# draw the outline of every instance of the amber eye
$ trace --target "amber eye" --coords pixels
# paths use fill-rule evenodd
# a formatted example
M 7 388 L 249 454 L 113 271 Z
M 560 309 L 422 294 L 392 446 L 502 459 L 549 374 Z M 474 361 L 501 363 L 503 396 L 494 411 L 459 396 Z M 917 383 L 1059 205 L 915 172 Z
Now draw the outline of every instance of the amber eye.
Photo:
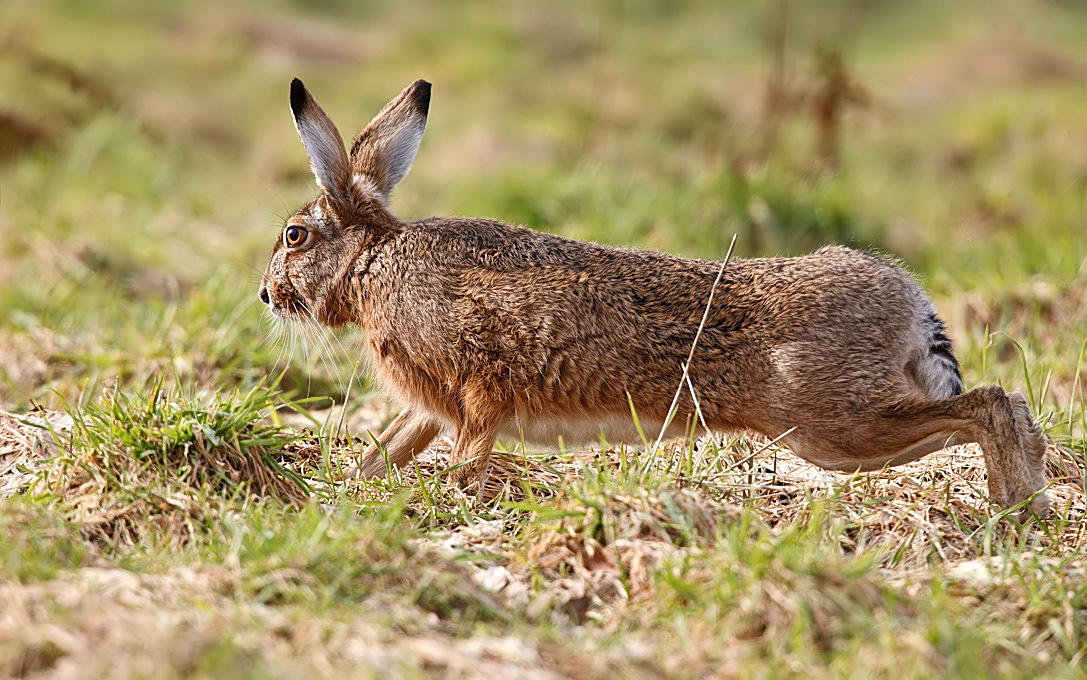
M 308 232 L 305 228 L 293 225 L 289 225 L 284 232 L 284 242 L 287 247 L 297 247 L 303 244 L 306 240 L 308 236 Z

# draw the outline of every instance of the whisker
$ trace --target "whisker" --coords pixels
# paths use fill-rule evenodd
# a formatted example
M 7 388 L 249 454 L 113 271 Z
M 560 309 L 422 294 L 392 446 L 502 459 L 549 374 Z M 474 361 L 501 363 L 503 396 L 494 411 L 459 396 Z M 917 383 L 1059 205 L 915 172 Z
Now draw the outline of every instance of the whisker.
M 278 346 L 278 351 L 277 356 L 272 368 L 272 374 L 278 372 L 279 366 L 283 359 L 285 350 L 285 344 L 283 341 L 284 330 L 281 322 L 267 308 L 262 316 L 262 324 L 265 326 L 265 335 L 271 335 L 271 342 L 274 346 Z
M 312 326 L 307 326 L 307 334 L 317 346 L 322 363 L 329 375 L 336 379 L 341 394 L 347 391 L 342 379 L 335 367 L 335 354 L 327 338 L 327 333 L 332 332 L 318 322 L 314 313 L 308 306 L 303 303 L 300 305 L 313 322 Z

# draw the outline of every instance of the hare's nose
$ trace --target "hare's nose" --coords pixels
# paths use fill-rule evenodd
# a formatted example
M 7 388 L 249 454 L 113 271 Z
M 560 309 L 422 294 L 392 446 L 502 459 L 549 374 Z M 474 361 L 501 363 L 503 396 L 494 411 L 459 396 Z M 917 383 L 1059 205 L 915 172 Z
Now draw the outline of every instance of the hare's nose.
M 259 297 L 261 301 L 265 304 L 269 304 L 270 300 L 267 288 L 265 286 L 261 286 L 259 293 Z

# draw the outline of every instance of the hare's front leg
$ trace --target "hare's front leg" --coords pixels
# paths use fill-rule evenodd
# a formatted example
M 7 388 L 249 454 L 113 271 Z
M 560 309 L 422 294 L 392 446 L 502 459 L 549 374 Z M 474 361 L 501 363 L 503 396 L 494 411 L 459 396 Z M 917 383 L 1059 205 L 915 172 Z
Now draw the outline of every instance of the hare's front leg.
M 489 463 L 495 441 L 499 422 L 495 420 L 490 422 L 480 421 L 472 421 L 464 423 L 458 428 L 454 439 L 451 460 L 451 465 L 466 464 L 452 472 L 451 481 L 463 489 L 468 487 L 474 482 L 478 482 L 479 492 L 481 496 L 486 482 Z
M 386 456 L 390 466 L 402 467 L 416 455 L 424 451 L 439 433 L 441 428 L 440 423 L 428 415 L 409 407 L 404 409 L 390 425 L 378 438 L 377 444 L 368 445 L 361 456 L 360 475 L 365 479 L 382 479 L 387 473 Z
M 451 481 L 463 489 L 477 481 L 481 497 L 486 479 L 491 455 L 499 427 L 511 410 L 495 396 L 502 393 L 483 377 L 468 382 L 461 390 L 459 408 L 461 416 L 456 426 L 450 465 L 466 464 L 452 472 Z

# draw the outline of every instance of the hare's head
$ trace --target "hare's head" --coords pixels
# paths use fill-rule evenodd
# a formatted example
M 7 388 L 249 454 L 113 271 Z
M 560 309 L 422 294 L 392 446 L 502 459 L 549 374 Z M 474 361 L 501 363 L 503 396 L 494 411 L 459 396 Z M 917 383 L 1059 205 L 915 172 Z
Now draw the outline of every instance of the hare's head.
M 298 79 L 291 82 L 290 105 L 297 131 L 305 148 L 321 194 L 287 219 L 276 241 L 259 289 L 259 297 L 277 319 L 306 321 L 335 326 L 350 321 L 351 302 L 346 289 L 357 262 L 365 252 L 397 232 L 401 224 L 386 208 L 391 189 L 407 175 L 417 152 L 425 128 L 431 85 L 423 80 L 416 81 L 386 105 L 355 140 L 348 154 L 336 127 Z

